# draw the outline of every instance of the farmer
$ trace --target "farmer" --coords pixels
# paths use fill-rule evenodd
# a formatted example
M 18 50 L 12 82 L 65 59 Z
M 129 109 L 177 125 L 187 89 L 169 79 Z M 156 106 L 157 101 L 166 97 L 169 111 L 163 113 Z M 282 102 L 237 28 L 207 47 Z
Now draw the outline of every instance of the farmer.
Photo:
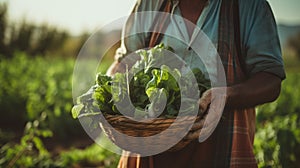
M 257 167 L 257 165 L 253 151 L 253 144 L 255 132 L 255 106 L 273 101 L 279 96 L 282 81 L 285 77 L 280 45 L 275 21 L 270 6 L 266 0 L 141 0 L 136 3 L 133 12 L 133 16 L 128 19 L 124 28 L 123 35 L 137 31 L 141 27 L 148 29 L 157 26 L 161 28 L 160 31 L 176 33 L 174 34 L 186 43 L 173 43 L 171 38 L 163 35 L 163 33 L 141 33 L 134 36 L 123 38 L 121 47 L 118 49 L 116 60 L 111 66 L 108 73 L 113 74 L 116 69 L 121 66 L 119 62 L 122 56 L 142 48 L 151 47 L 161 42 L 171 46 L 178 55 L 184 54 L 185 58 L 192 57 L 196 53 L 184 44 L 193 44 L 193 39 L 198 32 L 193 24 L 202 30 L 209 38 L 215 46 L 222 61 L 226 77 L 227 85 L 225 88 L 227 92 L 226 97 L 226 103 L 225 108 L 221 111 L 223 116 L 213 133 L 208 139 L 201 143 L 197 140 L 193 141 L 183 149 L 175 152 L 164 152 L 153 156 L 143 157 L 138 157 L 122 156 L 119 162 L 119 168 L 129 168 L 138 167 L 147 168 L 156 167 L 160 168 L 213 167 Z M 141 24 L 141 19 L 138 19 L 137 13 L 145 11 L 159 11 L 181 16 L 187 20 L 174 19 L 175 16 L 163 21 L 155 21 L 155 16 L 150 18 L 148 24 Z M 211 91 L 221 89 L 216 87 L 205 92 L 200 99 L 199 108 L 204 111 L 215 107 L 209 106 L 215 100 Z M 212 66 L 207 69 L 214 69 Z

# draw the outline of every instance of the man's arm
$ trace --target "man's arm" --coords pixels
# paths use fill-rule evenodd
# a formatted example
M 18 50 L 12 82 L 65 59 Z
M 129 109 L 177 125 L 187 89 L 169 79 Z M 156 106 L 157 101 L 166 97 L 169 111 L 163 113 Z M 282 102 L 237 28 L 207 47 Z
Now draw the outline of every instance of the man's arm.
M 277 99 L 280 93 L 281 87 L 281 78 L 277 77 L 277 76 L 270 73 L 264 72 L 259 72 L 244 82 L 239 84 L 223 88 L 213 88 L 205 92 L 202 96 L 199 101 L 199 106 L 201 110 L 206 111 L 211 102 L 218 98 L 223 97 L 225 98 L 226 106 L 235 109 L 254 107 L 258 105 L 273 101 Z M 226 89 L 226 95 L 219 95 L 225 93 L 223 89 Z

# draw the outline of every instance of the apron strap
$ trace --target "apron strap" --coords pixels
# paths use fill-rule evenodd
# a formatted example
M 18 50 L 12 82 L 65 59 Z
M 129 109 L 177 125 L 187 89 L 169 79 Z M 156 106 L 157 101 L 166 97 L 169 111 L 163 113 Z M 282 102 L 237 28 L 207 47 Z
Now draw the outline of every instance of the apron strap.
M 239 0 L 234 0 L 233 7 L 233 17 L 234 24 L 233 22 L 234 28 L 235 46 L 236 46 L 237 56 L 238 57 L 241 69 L 243 71 L 244 75 L 248 77 L 249 75 L 247 71 L 246 65 L 245 58 L 242 53 L 242 45 L 241 41 L 240 26 L 239 6 Z
M 227 79 L 227 85 L 231 85 L 235 83 L 238 83 L 246 79 L 247 75 L 246 64 L 244 56 L 242 55 L 241 46 L 240 30 L 239 11 L 239 5 L 238 0 L 222 0 L 219 22 L 218 37 L 218 52 L 220 56 Z
M 149 48 L 153 47 L 161 42 L 163 36 L 163 32 L 165 32 L 170 22 L 170 17 L 169 13 L 171 13 L 172 5 L 172 4 L 170 0 L 164 0 L 157 14 L 156 15 L 152 25 L 150 28 L 145 41 L 145 47 L 149 47 Z

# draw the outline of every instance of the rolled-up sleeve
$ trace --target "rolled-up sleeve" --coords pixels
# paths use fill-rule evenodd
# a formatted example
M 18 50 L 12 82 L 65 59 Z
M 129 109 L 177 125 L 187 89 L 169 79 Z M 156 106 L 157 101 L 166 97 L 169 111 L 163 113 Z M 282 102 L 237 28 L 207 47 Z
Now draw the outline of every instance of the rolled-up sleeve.
M 241 27 L 243 31 L 242 38 L 246 59 L 245 57 L 247 69 L 250 76 L 255 74 L 259 72 L 268 72 L 273 74 L 283 79 L 286 77 L 285 74 L 283 61 L 282 56 L 280 43 L 277 30 L 277 26 L 270 6 L 267 1 L 263 0 L 254 0 L 251 4 L 247 4 L 239 10 L 245 10 L 248 12 L 241 12 Z M 247 10 L 242 8 L 248 8 Z M 251 10 L 249 10 L 249 6 Z

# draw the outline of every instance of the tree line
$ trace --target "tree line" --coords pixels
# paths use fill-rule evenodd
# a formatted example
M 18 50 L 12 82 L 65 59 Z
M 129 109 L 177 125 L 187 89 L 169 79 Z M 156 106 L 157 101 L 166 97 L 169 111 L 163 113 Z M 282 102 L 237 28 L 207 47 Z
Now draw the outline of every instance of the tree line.
M 6 3 L 0 3 L 0 57 L 9 58 L 13 56 L 15 52 L 19 51 L 23 52 L 32 57 L 39 55 L 43 56 L 49 54 L 53 55 L 68 56 L 74 56 L 80 49 L 83 43 L 85 42 L 89 35 L 88 33 L 82 33 L 81 37 L 73 38 L 67 30 L 60 29 L 47 23 L 39 25 L 32 23 L 28 21 L 24 18 L 20 23 L 14 23 L 9 21 L 8 16 L 8 7 Z

